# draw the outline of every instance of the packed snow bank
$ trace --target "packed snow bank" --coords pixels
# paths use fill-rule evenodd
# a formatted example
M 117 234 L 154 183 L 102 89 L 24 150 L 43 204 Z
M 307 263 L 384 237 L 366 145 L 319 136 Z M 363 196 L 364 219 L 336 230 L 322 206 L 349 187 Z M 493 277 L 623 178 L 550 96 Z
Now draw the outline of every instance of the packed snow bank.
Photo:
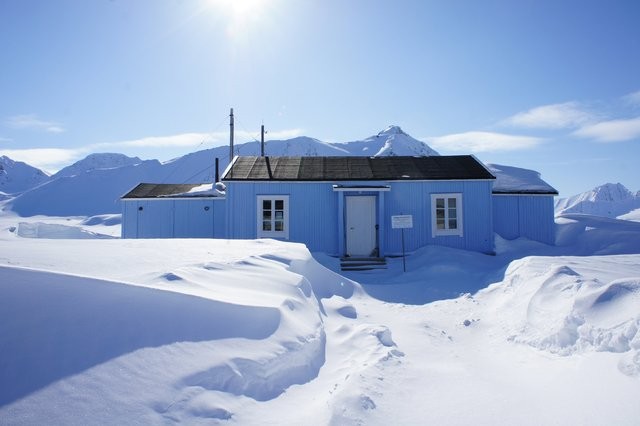
M 278 309 L 236 305 L 190 296 L 98 280 L 30 270 L 4 268 L 0 269 L 3 281 L 0 302 L 0 323 L 7 327 L 2 337 L 2 383 L 15 385 L 2 387 L 0 391 L 0 405 L 4 405 L 58 380 L 71 376 L 109 360 L 146 347 L 159 347 L 179 342 L 200 341 L 228 338 L 263 339 L 274 333 L 278 326 L 280 318 Z
M 635 253 L 640 253 L 640 223 L 630 221 L 590 215 L 578 214 L 564 214 L 556 219 L 556 242 L 557 248 L 554 253 L 561 254 L 584 255 L 626 254 Z
M 43 216 L 21 217 L 11 213 L 0 214 L 0 231 L 22 238 L 47 239 L 102 239 L 119 238 L 121 234 L 121 214 L 91 216 L 89 217 L 57 217 Z
M 24 238 L 68 239 L 96 239 L 113 238 L 112 236 L 104 235 L 89 231 L 80 227 L 60 224 L 54 224 L 38 222 L 32 223 L 24 222 L 20 222 L 16 230 L 17 235 Z
M 631 352 L 632 365 L 624 362 L 623 372 L 634 374 L 640 373 L 640 295 L 640 267 L 638 255 L 627 256 L 576 258 L 557 258 L 535 257 L 514 261 L 507 270 L 504 281 L 478 293 L 477 299 L 486 301 L 507 318 L 511 319 L 505 326 L 509 340 L 528 344 L 536 348 L 563 355 L 586 351 Z
M 273 400 L 292 385 L 305 383 L 316 377 L 325 360 L 326 339 L 318 303 L 313 291 L 314 283 L 289 269 L 293 262 L 301 273 L 319 268 L 304 246 L 273 241 L 202 241 L 182 240 L 128 241 L 120 240 L 100 241 L 0 239 L 0 247 L 13 249 L 11 259 L 0 258 L 0 264 L 36 267 L 41 270 L 0 267 L 0 324 L 9 325 L 0 336 L 0 347 L 13 349 L 1 353 L 0 382 L 13 384 L 2 388 L 0 419 L 19 419 L 19 424 L 47 422 L 73 424 L 88 416 L 151 423 L 213 416 L 230 417 L 235 411 L 214 396 L 222 392 L 257 401 Z M 327 276 L 318 276 L 317 288 L 335 287 L 330 281 L 338 278 L 327 271 Z M 83 398 L 68 400 L 69 391 Z M 126 396 L 119 395 L 118 389 L 128 389 Z M 106 263 L 96 258 L 108 254 Z
M 640 229 L 627 222 L 579 216 L 560 224 L 566 245 L 554 247 L 526 240 L 497 240 L 498 254 L 492 256 L 441 247 L 427 247 L 409 255 L 405 274 L 401 258 L 388 259 L 389 270 L 339 274 L 339 260 L 324 256 L 319 259 L 337 272 L 331 272 L 315 261 L 303 245 L 269 240 L 123 240 L 22 238 L 5 230 L 17 217 L 0 222 L 0 344 L 0 376 L 1 391 L 0 424 L 219 424 L 389 424 L 389 419 L 398 424 L 602 424 L 633 425 L 640 416 L 637 396 L 640 392 L 639 318 L 640 254 L 591 256 L 595 252 L 617 253 L 639 249 Z

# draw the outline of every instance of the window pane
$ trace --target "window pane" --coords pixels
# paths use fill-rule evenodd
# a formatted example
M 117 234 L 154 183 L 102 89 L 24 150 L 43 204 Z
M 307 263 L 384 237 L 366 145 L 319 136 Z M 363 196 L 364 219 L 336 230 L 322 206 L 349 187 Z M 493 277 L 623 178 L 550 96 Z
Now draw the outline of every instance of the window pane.
M 455 209 L 450 208 L 448 211 L 448 217 L 453 219 L 457 218 L 457 210 Z
M 451 208 L 456 208 L 456 198 L 449 198 L 448 201 L 448 207 Z
M 439 219 L 443 219 L 444 221 L 445 213 L 444 209 L 437 209 L 436 212 L 436 218 Z
M 282 221 L 275 221 L 275 231 L 283 231 L 284 229 L 284 222 Z
M 275 214 L 275 219 L 280 219 L 281 221 L 284 217 L 284 212 L 282 211 L 276 211 Z
M 284 210 L 284 200 L 275 200 L 275 209 L 278 210 Z
M 262 230 L 265 231 L 271 231 L 271 222 L 269 221 L 263 221 L 262 224 Z
M 263 210 L 271 210 L 271 200 L 263 200 Z
M 437 219 L 436 224 L 437 222 L 437 229 L 445 229 L 445 220 L 443 219 Z
M 436 208 L 439 209 L 443 209 L 444 207 L 444 199 L 442 198 L 437 198 L 436 201 Z
M 265 210 L 267 211 L 263 211 L 263 220 L 270 220 L 272 215 L 272 212 L 269 210 Z
M 457 219 L 449 219 L 449 229 L 457 229 Z

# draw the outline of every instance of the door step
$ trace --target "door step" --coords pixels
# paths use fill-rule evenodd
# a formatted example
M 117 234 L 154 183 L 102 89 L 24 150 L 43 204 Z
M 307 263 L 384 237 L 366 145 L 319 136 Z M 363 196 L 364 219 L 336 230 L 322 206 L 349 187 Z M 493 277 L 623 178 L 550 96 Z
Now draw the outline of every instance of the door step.
M 361 271 L 381 269 L 387 269 L 386 259 L 378 257 L 342 257 L 340 265 L 342 271 Z

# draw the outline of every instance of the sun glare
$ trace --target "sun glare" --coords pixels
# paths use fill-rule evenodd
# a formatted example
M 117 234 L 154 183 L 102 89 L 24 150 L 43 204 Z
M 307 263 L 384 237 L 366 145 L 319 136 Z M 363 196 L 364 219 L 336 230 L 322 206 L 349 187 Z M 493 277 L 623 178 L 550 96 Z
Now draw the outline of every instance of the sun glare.
M 265 16 L 267 7 L 270 0 L 208 0 L 217 10 L 228 18 L 227 32 L 231 37 L 236 37 L 250 30 L 251 26 L 256 24 L 263 20 Z

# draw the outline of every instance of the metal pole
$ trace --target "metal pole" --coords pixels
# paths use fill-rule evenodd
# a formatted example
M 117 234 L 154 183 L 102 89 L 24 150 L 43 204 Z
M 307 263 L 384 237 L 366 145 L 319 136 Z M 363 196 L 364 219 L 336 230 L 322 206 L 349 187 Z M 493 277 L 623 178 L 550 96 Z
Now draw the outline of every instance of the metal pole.
M 264 125 L 261 125 L 261 156 L 263 157 L 265 156 L 264 143 Z
M 229 161 L 230 163 L 233 159 L 234 155 L 234 117 L 233 108 L 231 108 L 230 111 L 230 147 Z

